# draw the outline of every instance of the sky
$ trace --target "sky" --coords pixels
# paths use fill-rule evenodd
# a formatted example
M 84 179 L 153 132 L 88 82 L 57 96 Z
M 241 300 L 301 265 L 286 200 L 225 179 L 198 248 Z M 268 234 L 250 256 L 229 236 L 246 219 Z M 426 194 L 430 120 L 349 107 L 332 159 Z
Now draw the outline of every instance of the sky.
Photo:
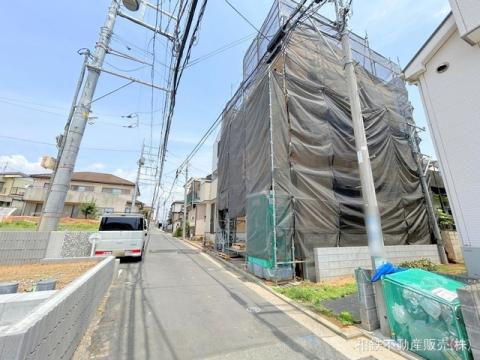
M 0 60 L 0 170 L 40 173 L 46 171 L 38 164 L 42 155 L 56 156 L 55 138 L 63 129 L 81 67 L 83 57 L 76 53 L 81 48 L 93 49 L 111 0 L 53 0 L 48 2 L 36 1 L 16 1 L 8 3 L 8 11 L 0 12 L 0 46 L 2 53 Z M 242 80 L 242 58 L 256 31 L 223 0 L 209 0 L 200 31 L 200 35 L 192 52 L 192 61 L 235 41 L 236 45 L 185 70 L 179 90 L 165 167 L 165 189 L 169 190 L 175 175 L 176 169 L 217 117 Z M 87 125 L 75 171 L 105 171 L 134 181 L 139 153 L 143 142 L 156 148 L 160 141 L 161 108 L 165 94 L 159 90 L 152 93 L 151 89 L 139 84 L 133 84 L 113 94 L 98 100 L 92 105 L 91 124 Z M 450 10 L 447 0 L 354 0 L 350 28 L 360 35 L 368 34 L 370 45 L 375 51 L 400 63 L 404 67 Z M 111 45 L 114 49 L 145 59 L 145 49 L 152 51 L 152 33 L 118 17 Z M 272 4 L 272 0 L 229 0 L 233 5 L 259 29 Z M 152 78 L 149 67 L 108 56 L 106 67 L 148 81 Z M 195 158 L 189 170 L 192 176 L 205 176 L 211 172 L 213 135 Z M 155 83 L 161 86 L 166 84 L 165 53 L 166 39 L 158 36 L 155 43 L 156 52 Z M 414 86 L 408 86 L 409 96 L 414 108 L 414 116 L 418 126 L 427 127 L 426 120 L 418 89 Z M 102 96 L 127 82 L 104 73 L 100 78 L 95 97 Z M 422 135 L 422 152 L 435 158 L 435 152 L 427 130 Z M 141 200 L 149 203 L 151 199 L 151 186 L 144 184 L 141 188 Z M 173 197 L 178 200 L 184 196 L 181 184 L 174 187 Z M 155 19 L 151 13 L 146 13 L 145 21 L 152 23 Z M 138 126 L 136 117 L 126 118 L 130 114 L 138 114 Z M 322 11 L 327 15 L 332 12 L 327 8 Z M 165 6 L 176 1 L 164 1 Z

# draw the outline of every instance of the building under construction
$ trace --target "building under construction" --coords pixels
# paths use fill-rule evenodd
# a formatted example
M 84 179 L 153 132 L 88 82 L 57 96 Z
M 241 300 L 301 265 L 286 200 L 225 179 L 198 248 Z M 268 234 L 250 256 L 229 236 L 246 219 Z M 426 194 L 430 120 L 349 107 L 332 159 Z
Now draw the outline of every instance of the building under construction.
M 248 269 L 259 276 L 271 279 L 287 279 L 296 274 L 315 280 L 313 249 L 327 247 L 367 246 L 367 239 L 363 214 L 363 204 L 341 45 L 336 24 L 313 11 L 300 12 L 288 22 L 291 29 L 285 30 L 285 24 L 298 5 L 290 0 L 277 0 L 245 56 L 243 67 L 244 81 L 224 110 L 218 152 L 218 181 L 217 202 L 221 232 L 217 238 L 218 248 L 227 249 L 236 241 L 235 224 L 246 220 L 246 258 Z M 431 244 L 432 240 L 424 192 L 417 164 L 418 148 L 411 108 L 399 66 L 370 49 L 367 40 L 351 33 L 350 37 L 378 202 L 380 210 L 385 245 Z

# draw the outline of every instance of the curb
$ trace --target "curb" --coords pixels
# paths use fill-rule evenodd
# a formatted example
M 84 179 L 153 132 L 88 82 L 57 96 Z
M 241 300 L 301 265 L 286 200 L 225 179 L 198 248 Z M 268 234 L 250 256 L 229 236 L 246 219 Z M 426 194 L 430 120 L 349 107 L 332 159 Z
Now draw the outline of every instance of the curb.
M 349 327 L 342 328 L 322 317 L 316 314 L 301 304 L 297 303 L 285 296 L 276 292 L 266 285 L 263 282 L 253 275 L 239 268 L 220 257 L 213 251 L 204 249 L 200 245 L 185 239 L 186 243 L 201 250 L 205 253 L 219 261 L 227 268 L 241 275 L 245 278 L 261 287 L 306 315 L 329 329 L 346 340 L 350 340 L 359 337 L 364 336 L 364 333 L 360 330 L 351 326 Z

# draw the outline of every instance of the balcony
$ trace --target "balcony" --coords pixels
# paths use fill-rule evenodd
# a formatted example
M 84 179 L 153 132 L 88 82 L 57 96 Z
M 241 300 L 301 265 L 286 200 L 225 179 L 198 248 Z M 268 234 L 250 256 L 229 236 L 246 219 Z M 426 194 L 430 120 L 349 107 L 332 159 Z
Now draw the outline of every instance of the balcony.
M 102 192 L 88 191 L 77 191 L 69 190 L 67 194 L 66 203 L 75 204 L 79 204 L 87 202 L 94 200 L 98 207 L 111 207 L 114 203 L 119 202 L 126 202 L 130 200 L 130 195 L 121 195 L 109 193 Z M 47 189 L 36 187 L 26 189 L 23 198 L 25 201 L 34 202 L 44 202 L 46 198 Z

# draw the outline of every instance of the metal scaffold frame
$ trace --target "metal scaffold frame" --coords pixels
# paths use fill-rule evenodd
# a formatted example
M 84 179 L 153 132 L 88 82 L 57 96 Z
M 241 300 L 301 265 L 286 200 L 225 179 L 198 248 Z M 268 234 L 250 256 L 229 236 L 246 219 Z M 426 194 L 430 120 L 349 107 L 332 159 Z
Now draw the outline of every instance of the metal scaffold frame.
M 328 71 L 332 72 L 335 81 L 345 81 L 344 68 L 338 66 L 344 62 L 342 52 L 341 34 L 343 30 L 338 28 L 338 24 L 312 11 L 308 15 L 302 14 L 295 18 L 295 25 L 287 30 L 280 28 L 278 32 L 270 33 L 271 29 L 265 30 L 265 26 L 270 26 L 273 22 L 269 19 L 265 20 L 264 26 L 261 27 L 260 32 L 247 51 L 244 62 L 244 80 L 227 105 L 222 113 L 222 135 L 219 148 L 224 148 L 224 153 L 219 158 L 218 170 L 219 176 L 219 183 L 217 199 L 219 205 L 217 210 L 222 211 L 228 217 L 233 219 L 246 213 L 247 217 L 247 232 L 252 229 L 248 222 L 248 210 L 232 208 L 238 206 L 234 203 L 238 198 L 238 188 L 232 189 L 225 182 L 239 172 L 234 170 L 234 175 L 225 174 L 222 156 L 227 158 L 231 162 L 236 160 L 236 167 L 240 166 L 239 161 L 243 161 L 244 172 L 248 173 L 245 169 L 248 160 L 233 153 L 231 146 L 238 146 L 238 139 L 224 137 L 224 134 L 237 134 L 239 126 L 244 126 L 248 123 L 235 125 L 235 130 L 230 129 L 235 122 L 253 121 L 246 112 L 245 104 L 250 104 L 252 97 L 259 97 L 262 93 L 256 93 L 258 87 L 264 86 L 265 91 L 268 87 L 268 104 L 260 105 L 268 108 L 268 113 L 264 118 L 268 125 L 268 134 L 262 139 L 266 141 L 265 145 L 269 148 L 268 160 L 269 182 L 268 188 L 263 184 L 265 193 L 271 203 L 273 209 L 271 243 L 272 248 L 271 265 L 275 274 L 281 266 L 291 266 L 291 276 L 295 275 L 296 264 L 302 264 L 305 277 L 312 277 L 311 256 L 306 257 L 304 239 L 299 240 L 301 245 L 296 247 L 297 236 L 305 236 L 310 234 L 298 235 L 296 230 L 306 225 L 298 223 L 299 215 L 295 215 L 297 210 L 292 214 L 282 226 L 282 244 L 279 244 L 278 229 L 280 217 L 277 207 L 280 200 L 278 194 L 279 188 L 285 200 L 283 206 L 299 208 L 298 202 L 311 201 L 285 189 L 285 184 L 279 186 L 277 182 L 278 176 L 291 176 L 296 170 L 290 161 L 289 169 L 284 168 L 285 164 L 277 167 L 274 158 L 280 156 L 275 151 L 275 141 L 284 141 L 277 138 L 281 128 L 277 128 L 278 119 L 273 120 L 274 116 L 285 116 L 288 127 L 287 133 L 292 134 L 291 121 L 290 117 L 294 102 L 298 100 L 299 94 L 294 94 L 292 99 L 286 82 L 292 82 L 292 77 L 299 74 L 288 73 L 285 65 L 288 59 L 290 67 L 303 65 L 293 64 L 291 51 L 301 51 L 299 45 L 294 43 L 298 47 L 293 50 L 289 49 L 293 34 L 297 32 L 293 41 L 312 41 L 314 31 L 320 43 L 316 45 L 311 45 L 315 52 L 303 54 L 313 64 L 313 58 L 326 56 L 326 63 L 318 66 L 330 66 L 328 61 L 332 62 L 332 69 L 318 68 L 328 82 L 334 80 L 328 78 Z M 401 71 L 399 66 L 390 60 L 383 57 L 371 49 L 367 40 L 348 31 L 347 36 L 352 53 L 356 71 L 361 76 L 359 87 L 364 91 L 365 86 L 372 86 L 372 93 L 378 92 L 376 100 L 380 101 L 380 106 L 374 105 L 371 111 L 376 117 L 377 125 L 385 126 L 393 133 L 397 133 L 401 154 L 404 158 L 405 166 L 409 168 L 406 172 L 417 171 L 414 158 L 412 154 L 412 148 L 407 139 L 409 126 L 413 125 L 413 120 L 406 106 L 408 99 L 400 75 Z M 414 192 L 405 195 L 405 200 L 397 205 L 397 211 L 402 210 L 406 217 L 404 221 L 407 225 L 394 225 L 404 227 L 413 226 L 418 241 L 424 242 L 431 236 L 424 232 L 429 227 L 427 219 L 428 213 L 419 196 L 423 198 L 429 195 L 421 187 L 420 178 L 412 178 L 410 186 Z M 330 86 L 318 85 L 318 91 L 335 101 L 333 110 L 339 122 L 346 121 L 342 112 L 349 112 L 348 95 L 344 83 L 338 83 L 333 91 Z M 393 204 L 395 196 L 380 192 L 381 201 L 380 205 L 384 210 L 386 206 L 396 210 Z M 291 239 L 291 245 L 289 242 L 290 255 L 288 259 L 278 259 L 279 246 L 286 247 L 285 238 Z M 409 213 L 402 206 L 410 206 L 409 211 L 413 211 L 411 207 L 415 207 L 414 212 L 419 219 L 417 224 L 408 224 Z M 345 218 L 350 221 L 348 216 L 356 218 L 354 226 L 358 227 L 357 223 L 360 216 L 363 216 L 363 211 L 359 210 L 346 209 L 352 213 Z M 319 242 L 317 246 L 346 246 L 345 241 L 352 241 L 347 238 L 342 243 L 338 239 L 332 244 L 331 240 L 323 244 Z M 253 71 L 248 59 L 252 59 L 251 53 L 259 54 L 259 49 L 265 50 L 258 56 Z M 394 239 L 388 232 L 387 239 L 392 245 L 392 241 L 407 241 L 413 244 L 415 240 L 410 234 L 407 240 Z M 282 83 L 277 86 L 275 102 L 271 97 L 275 80 Z M 280 11 L 276 12 L 271 10 L 269 16 L 275 15 L 280 17 L 279 25 L 285 18 Z M 284 4 L 293 1 L 283 0 L 278 0 L 271 9 L 281 9 L 278 4 Z M 292 140 L 287 140 L 288 155 L 296 149 L 292 145 Z M 338 222 L 345 221 L 339 216 L 347 216 L 339 213 L 336 227 L 340 226 Z M 357 185 L 358 189 L 354 187 L 351 191 L 360 194 L 361 187 Z M 358 204 L 358 196 L 351 198 L 352 204 Z M 283 92 L 282 103 L 279 103 L 278 93 Z M 251 190 L 244 189 L 246 196 L 252 195 Z M 356 155 L 354 143 L 349 142 L 353 149 L 352 153 Z M 352 174 L 358 171 L 358 163 L 352 170 Z M 381 101 L 388 101 L 383 105 L 386 110 L 381 110 Z M 271 40 L 267 45 L 259 43 L 265 40 Z M 246 152 L 246 142 L 244 142 L 242 151 Z M 371 156 L 362 154 L 358 161 L 367 156 Z M 378 178 L 378 172 L 376 168 L 369 171 L 375 171 Z M 349 160 L 350 166 L 354 165 L 353 160 Z M 366 95 L 362 93 L 363 97 L 370 96 L 367 91 Z M 294 192 L 297 185 L 291 185 Z M 310 71 L 314 72 L 315 68 L 309 67 Z M 301 86 L 311 86 L 310 82 Z M 220 238 L 218 242 L 224 242 L 225 239 Z M 245 179 L 250 179 L 249 175 L 245 175 Z M 353 133 L 346 138 L 353 138 Z M 265 136 L 260 134 L 255 133 L 255 136 Z M 351 155 L 346 153 L 346 160 Z M 362 107 L 361 111 L 368 111 Z M 379 167 L 373 163 L 372 167 Z M 337 191 L 333 188 L 333 195 Z M 361 107 L 368 106 L 363 103 Z M 228 142 L 235 141 L 233 145 Z M 374 155 L 377 150 L 372 150 Z M 279 115 L 278 111 L 284 111 Z M 322 216 L 321 212 L 316 216 Z M 219 247 L 220 251 L 225 247 Z M 320 53 L 321 49 L 326 52 Z M 356 181 L 358 180 L 349 180 L 349 182 Z M 247 249 L 249 244 L 247 238 Z M 290 9 L 295 7 L 290 5 Z M 298 58 L 300 54 L 295 54 Z M 367 138 L 372 135 L 367 134 Z M 232 165 L 228 165 L 231 170 Z M 223 224 L 219 224 L 221 229 Z M 285 226 L 290 227 L 286 230 Z M 264 85 L 267 80 L 268 84 Z M 305 274 L 308 270 L 309 274 Z

